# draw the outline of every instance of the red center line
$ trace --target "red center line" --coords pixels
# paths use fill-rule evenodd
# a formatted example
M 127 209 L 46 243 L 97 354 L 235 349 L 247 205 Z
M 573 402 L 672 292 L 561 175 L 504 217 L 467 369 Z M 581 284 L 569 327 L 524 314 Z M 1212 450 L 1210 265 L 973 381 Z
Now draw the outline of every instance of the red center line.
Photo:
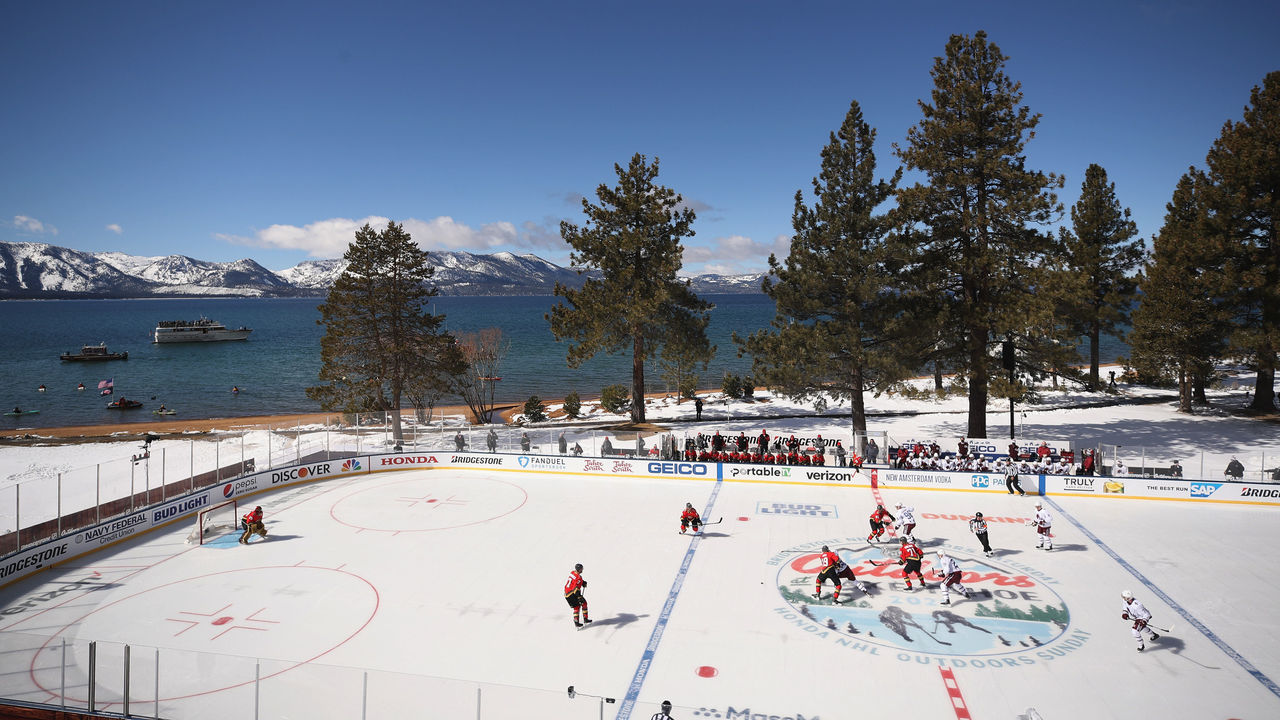
M 972 720 L 971 715 L 956 681 L 952 670 L 947 667 L 940 667 L 939 669 L 946 689 L 950 698 L 958 720 Z

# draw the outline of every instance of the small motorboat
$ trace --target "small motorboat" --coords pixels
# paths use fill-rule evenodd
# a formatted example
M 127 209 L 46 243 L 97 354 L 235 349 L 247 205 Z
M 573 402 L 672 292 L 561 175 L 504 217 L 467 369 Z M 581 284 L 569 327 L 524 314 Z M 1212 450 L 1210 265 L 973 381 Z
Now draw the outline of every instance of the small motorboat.
M 63 361 L 93 361 L 128 360 L 128 352 L 116 353 L 109 352 L 104 342 L 97 345 L 90 345 L 82 346 L 81 353 L 64 353 L 59 357 Z
M 106 409 L 135 409 L 143 407 L 143 403 L 139 401 L 130 400 L 123 398 L 121 398 L 108 404 Z

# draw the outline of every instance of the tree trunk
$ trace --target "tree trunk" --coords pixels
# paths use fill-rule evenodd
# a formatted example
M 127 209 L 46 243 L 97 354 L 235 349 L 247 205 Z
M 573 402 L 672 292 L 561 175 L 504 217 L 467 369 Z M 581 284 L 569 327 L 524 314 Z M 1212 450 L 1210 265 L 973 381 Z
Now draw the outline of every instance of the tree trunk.
M 987 332 L 975 329 L 970 332 L 969 345 L 970 380 L 969 387 L 968 424 L 967 437 L 985 439 L 987 435 L 986 426 L 986 407 L 988 399 L 989 370 L 986 349 Z
M 1275 373 L 1273 369 L 1260 369 L 1256 377 L 1254 395 L 1250 409 L 1261 412 L 1271 412 L 1275 410 L 1274 377 Z
M 401 403 L 401 390 L 398 383 L 393 383 L 392 388 L 391 406 L 392 404 L 391 415 L 392 436 L 396 445 L 401 445 L 403 436 L 402 429 L 402 421 L 400 413 Z
M 1095 391 L 1100 388 L 1100 334 L 1098 322 L 1091 323 L 1089 338 L 1090 342 L 1090 368 L 1089 381 L 1090 389 Z
M 1205 393 L 1206 385 L 1205 372 L 1197 370 L 1192 375 L 1192 403 L 1208 406 L 1209 402 Z
M 943 374 L 940 360 L 934 360 L 934 379 L 935 389 L 939 394 L 943 389 Z M 858 388 L 862 388 L 860 384 Z
M 1191 384 L 1188 372 L 1185 367 L 1180 367 L 1178 379 L 1179 391 L 1179 412 L 1188 413 L 1192 413 L 1192 399 Z
M 631 416 L 634 423 L 645 423 L 644 362 L 644 340 L 642 335 L 638 332 L 633 335 L 633 372 Z
M 863 373 L 860 367 L 854 371 L 852 377 L 852 390 L 850 394 L 851 404 L 851 427 L 854 440 L 854 447 L 859 456 L 866 457 L 866 416 L 863 379 Z

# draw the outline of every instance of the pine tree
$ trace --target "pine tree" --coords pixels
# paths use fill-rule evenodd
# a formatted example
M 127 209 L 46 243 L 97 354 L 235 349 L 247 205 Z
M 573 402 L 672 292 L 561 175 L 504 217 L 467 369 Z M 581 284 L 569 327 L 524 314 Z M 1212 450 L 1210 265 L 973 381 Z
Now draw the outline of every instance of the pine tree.
M 1210 187 L 1206 195 L 1210 211 L 1210 238 L 1224 243 L 1225 257 L 1222 292 L 1233 311 L 1232 350 L 1247 358 L 1257 373 L 1251 409 L 1264 412 L 1275 410 L 1274 381 L 1280 357 L 1280 180 L 1280 70 L 1267 74 L 1261 88 L 1254 86 L 1241 123 L 1228 121 L 1206 157 Z
M 796 191 L 792 224 L 795 231 L 785 263 L 770 255 L 770 276 L 762 283 L 763 291 L 776 301 L 776 313 L 771 329 L 759 331 L 746 338 L 734 336 L 742 351 L 753 356 L 753 373 L 770 387 L 796 400 L 829 396 L 850 401 L 852 433 L 864 453 L 866 432 L 864 392 L 876 388 L 884 389 L 907 374 L 898 359 L 899 345 L 889 341 L 888 330 L 892 316 L 891 279 L 884 266 L 884 240 L 890 226 L 884 214 L 874 214 L 892 195 L 901 174 L 900 170 L 888 181 L 875 178 L 876 162 L 873 148 L 876 132 L 865 121 L 858 102 L 853 101 L 840 127 L 822 150 L 820 174 L 812 180 L 814 205 L 806 206 L 802 192 Z
M 932 103 L 920 102 L 923 119 L 908 131 L 907 144 L 895 151 L 908 168 L 924 173 L 925 181 L 898 191 L 898 253 L 904 260 L 902 271 L 914 305 L 912 315 L 924 334 L 938 332 L 935 355 L 968 379 L 969 397 L 967 437 L 985 438 L 989 384 L 999 365 L 999 344 L 1007 340 L 1024 343 L 1054 332 L 1053 297 L 1047 291 L 1045 258 L 1054 248 L 1053 237 L 1030 226 L 1052 224 L 1063 212 L 1052 189 L 1063 185 L 1060 177 L 1025 168 L 1025 148 L 1041 118 L 1022 105 L 1022 87 L 1004 73 L 1006 58 L 982 31 L 973 36 L 951 36 L 944 56 L 934 59 Z
M 1071 316 L 1078 331 L 1089 339 L 1089 386 L 1095 390 L 1100 387 L 1099 368 L 1099 347 L 1101 334 L 1117 335 L 1121 327 L 1129 322 L 1130 307 L 1136 294 L 1137 282 L 1134 272 L 1142 262 L 1144 250 L 1136 225 L 1131 219 L 1129 209 L 1121 207 L 1116 196 L 1114 183 L 1109 183 L 1105 169 L 1095 163 L 1087 167 L 1079 199 L 1071 208 L 1072 231 L 1063 230 L 1061 234 L 1067 275 L 1080 283 L 1080 299 L 1071 306 Z
M 645 362 L 667 342 L 680 342 L 686 355 L 700 361 L 710 360 L 714 351 L 705 336 L 712 305 L 700 299 L 676 274 L 682 264 L 682 238 L 691 236 L 695 212 L 683 206 L 683 198 L 670 189 L 655 183 L 659 168 L 658 158 L 650 166 L 642 154 L 635 154 L 628 167 L 614 166 L 620 184 L 612 188 L 602 183 L 596 190 L 599 205 L 584 197 L 582 203 L 587 222 L 583 228 L 568 222 L 561 222 L 561 236 L 572 246 L 571 262 L 581 273 L 598 269 L 601 279 L 587 279 L 580 291 L 557 284 L 554 295 L 565 299 L 546 316 L 557 341 L 571 341 L 566 362 L 574 369 L 599 352 L 614 353 L 630 351 L 632 358 L 632 390 L 631 419 L 638 424 L 645 421 Z
M 367 224 L 358 231 L 343 257 L 349 263 L 319 307 L 322 318 L 316 322 L 326 328 L 321 341 L 320 385 L 307 388 L 307 396 L 319 402 L 324 409 L 347 412 L 390 411 L 394 440 L 402 441 L 401 400 L 408 392 L 427 393 L 429 388 L 448 388 L 453 376 L 462 372 L 464 365 L 451 337 L 440 330 L 444 316 L 427 313 L 427 301 L 438 293 L 430 284 L 435 269 L 428 262 L 428 252 L 421 250 L 399 224 L 392 222 L 380 233 Z
M 1214 290 L 1221 282 L 1216 269 L 1222 265 L 1213 245 L 1204 240 L 1203 230 L 1206 217 L 1203 192 L 1207 184 L 1202 173 L 1193 168 L 1180 179 L 1168 206 L 1163 227 L 1153 241 L 1153 252 L 1145 267 L 1140 285 L 1141 301 L 1132 316 L 1132 329 L 1127 338 L 1131 351 L 1130 364 L 1142 374 L 1153 379 L 1168 377 L 1176 379 L 1179 389 L 1179 412 L 1192 413 L 1193 389 L 1196 377 L 1203 378 L 1211 368 L 1214 358 L 1224 350 L 1228 316 L 1225 307 L 1214 297 Z

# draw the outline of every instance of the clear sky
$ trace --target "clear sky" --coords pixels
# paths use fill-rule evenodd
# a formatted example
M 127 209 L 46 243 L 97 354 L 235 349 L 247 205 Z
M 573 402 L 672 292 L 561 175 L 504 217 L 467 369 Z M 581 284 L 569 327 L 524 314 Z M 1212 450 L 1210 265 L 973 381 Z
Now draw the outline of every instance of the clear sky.
M 770 251 L 785 257 L 794 197 L 818 173 L 820 151 L 855 99 L 878 134 L 877 155 L 883 176 L 899 165 L 890 150 L 921 117 L 917 102 L 932 91 L 930 68 L 951 35 L 985 31 L 1009 58 L 1005 71 L 1024 86 L 1024 103 L 1044 117 L 1028 149 L 1028 166 L 1066 176 L 1060 198 L 1069 209 L 1089 163 L 1102 164 L 1145 238 L 1158 231 L 1176 180 L 1191 165 L 1200 165 L 1226 119 L 1239 119 L 1252 87 L 1280 65 L 1280 3 L 1191 0 L 1136 2 L 875 2 L 866 0 L 575 2 L 153 2 L 5 2 L 0 7 L 0 240 L 45 242 L 87 251 L 117 250 L 137 255 L 183 254 L 214 262 L 250 257 L 277 271 L 307 259 L 339 257 L 362 222 L 394 218 L 427 250 L 533 253 L 564 265 L 570 250 L 557 234 L 560 219 L 583 223 L 580 201 L 637 153 L 661 160 L 660 182 L 678 192 L 698 214 L 685 253 L 685 273 L 763 271 Z

